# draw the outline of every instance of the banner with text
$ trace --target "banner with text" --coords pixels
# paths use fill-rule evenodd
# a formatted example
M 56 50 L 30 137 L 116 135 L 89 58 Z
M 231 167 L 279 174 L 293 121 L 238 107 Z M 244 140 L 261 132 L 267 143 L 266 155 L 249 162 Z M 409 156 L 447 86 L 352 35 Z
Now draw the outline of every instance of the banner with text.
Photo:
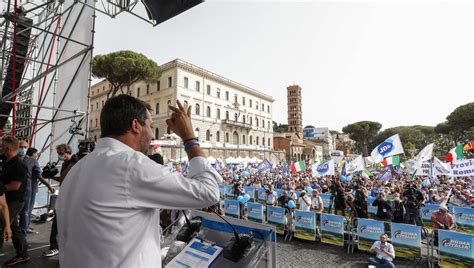
M 451 172 L 451 176 L 454 177 L 474 176 L 474 159 L 467 159 L 463 160 L 460 160 L 453 163 L 451 167 L 452 167 Z
M 454 207 L 454 214 L 456 223 L 458 227 L 458 232 L 460 232 L 470 234 L 474 234 L 474 208 L 473 208 Z
M 247 215 L 249 220 L 261 223 L 263 222 L 263 205 L 258 203 L 248 203 L 247 206 L 248 211 Z
M 245 193 L 249 195 L 250 196 L 250 200 L 251 202 L 255 202 L 256 200 L 255 193 L 255 189 L 254 187 L 246 186 L 245 188 L 244 186 Z
M 233 192 L 232 191 L 234 185 L 232 183 L 231 185 L 227 185 L 225 186 L 226 190 L 226 198 L 231 199 L 235 199 L 235 196 Z
M 294 236 L 297 238 L 306 240 L 315 241 L 316 239 L 316 215 L 314 212 L 308 211 L 303 211 L 297 210 L 294 215 L 295 219 L 294 223 L 295 229 Z
M 396 255 L 397 257 L 408 258 L 415 258 L 421 256 L 421 227 L 419 226 L 406 224 L 396 223 L 391 223 L 391 241 L 395 249 Z
M 262 187 L 263 188 L 259 188 L 258 193 L 258 202 L 262 204 L 266 204 L 266 189 Z
M 225 199 L 226 191 L 226 186 L 222 184 L 217 185 L 219 186 L 220 199 L 222 200 Z
M 344 218 L 343 216 L 328 214 L 321 214 L 321 242 L 323 243 L 330 244 L 338 246 L 344 246 Z
M 359 218 L 358 223 L 358 228 L 357 226 L 359 240 L 359 244 L 358 246 L 359 250 L 368 251 L 372 246 L 374 242 L 379 240 L 380 235 L 384 233 L 384 222 L 368 219 Z
M 237 218 L 240 218 L 240 213 L 239 202 L 236 200 L 231 200 L 227 199 L 225 200 L 224 201 L 224 212 L 225 216 L 229 216 Z
M 325 209 L 329 208 L 331 200 L 331 194 L 322 194 L 318 195 L 320 196 L 323 202 L 323 205 Z
M 438 240 L 439 258 L 439 265 L 442 267 L 474 267 L 474 235 L 466 234 L 450 231 L 443 230 L 439 230 Z
M 276 230 L 278 234 L 284 234 L 285 220 L 286 215 L 285 214 L 285 209 L 280 207 L 267 206 L 266 209 L 267 223 L 276 226 Z

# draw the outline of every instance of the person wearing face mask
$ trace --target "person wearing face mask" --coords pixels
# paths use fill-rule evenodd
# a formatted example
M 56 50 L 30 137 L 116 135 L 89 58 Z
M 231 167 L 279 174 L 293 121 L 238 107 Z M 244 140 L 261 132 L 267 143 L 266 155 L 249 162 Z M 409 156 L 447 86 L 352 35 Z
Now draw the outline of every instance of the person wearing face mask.
M 24 194 L 26 189 L 27 171 L 26 165 L 18 155 L 19 146 L 18 141 L 15 137 L 7 136 L 3 136 L 1 144 L 2 150 L 6 157 L 6 161 L 3 165 L 2 171 L 0 175 L 0 181 L 5 185 L 6 199 L 9 210 L 13 244 L 16 251 L 16 256 L 6 262 L 5 265 L 9 266 L 29 261 L 31 259 L 28 255 L 26 238 L 19 225 L 19 215 L 25 203 L 24 200 Z
M 54 193 L 54 189 L 41 175 L 42 171 L 36 158 L 37 156 L 37 149 L 33 148 L 29 148 L 28 142 L 24 140 L 19 140 L 19 149 L 18 156 L 23 160 L 27 167 L 27 186 L 25 192 L 24 200 L 25 204 L 20 214 L 20 226 L 26 236 L 29 233 L 38 233 L 29 227 L 29 223 L 30 224 L 32 209 L 33 211 L 37 190 L 38 192 L 38 180 L 46 186 L 51 193 Z
M 394 199 L 391 205 L 392 207 L 392 222 L 399 223 L 404 223 L 405 212 L 405 208 L 402 202 L 401 201 L 400 196 L 397 192 L 395 195 L 394 193 Z
M 173 172 L 149 159 L 146 155 L 154 133 L 150 105 L 127 94 L 123 94 L 108 99 L 102 109 L 100 116 L 101 137 L 97 142 L 95 149 L 72 167 L 63 182 L 57 202 L 58 228 L 58 238 L 60 249 L 60 267 L 161 267 L 161 247 L 159 225 L 159 209 L 187 209 L 209 207 L 219 202 L 220 196 L 218 184 L 223 182 L 222 178 L 206 159 L 195 134 L 191 119 L 191 106 L 186 110 L 178 100 L 177 107 L 169 106 L 171 117 L 165 121 L 169 129 L 182 139 L 189 162 L 187 177 L 180 173 Z

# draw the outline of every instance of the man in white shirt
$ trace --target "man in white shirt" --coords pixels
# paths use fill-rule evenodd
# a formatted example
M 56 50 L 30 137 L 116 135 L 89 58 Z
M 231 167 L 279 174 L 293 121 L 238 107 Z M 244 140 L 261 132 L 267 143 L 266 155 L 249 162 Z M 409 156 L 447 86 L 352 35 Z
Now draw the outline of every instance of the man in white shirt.
M 372 265 L 378 268 L 392 268 L 396 266 L 393 263 L 393 259 L 395 258 L 395 254 L 394 247 L 389 243 L 387 241 L 388 238 L 386 234 L 382 234 L 380 237 L 380 241 L 376 241 L 370 249 L 369 251 L 377 255 L 374 257 L 369 257 L 368 261 L 370 266 Z
M 102 135 L 94 151 L 83 158 L 71 169 L 62 185 L 57 202 L 58 232 L 60 251 L 60 267 L 73 267 L 161 267 L 161 256 L 159 224 L 160 222 L 159 209 L 174 209 L 201 208 L 213 205 L 219 201 L 218 183 L 222 182 L 222 178 L 207 162 L 194 134 L 190 119 L 191 107 L 186 111 L 178 100 L 178 108 L 169 106 L 173 112 L 170 119 L 166 120 L 168 128 L 182 138 L 189 161 L 189 169 L 187 177 L 179 173 L 172 173 L 166 168 L 150 159 L 146 156 L 153 134 L 150 106 L 143 101 L 127 95 L 119 95 L 108 100 L 102 109 L 100 118 Z
M 273 185 L 269 184 L 268 189 L 267 191 L 266 189 L 266 205 L 268 206 L 272 206 L 276 205 L 277 198 L 277 194 L 273 189 Z

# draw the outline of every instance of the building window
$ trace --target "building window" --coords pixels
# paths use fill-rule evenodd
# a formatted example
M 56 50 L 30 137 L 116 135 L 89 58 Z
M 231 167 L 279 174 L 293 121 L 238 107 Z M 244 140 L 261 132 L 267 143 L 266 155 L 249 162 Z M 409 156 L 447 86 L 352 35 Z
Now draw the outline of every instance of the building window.
M 148 83 L 146 86 L 146 94 L 149 95 L 150 93 L 150 86 Z
M 252 117 L 249 117 L 249 124 L 252 125 L 253 123 Z
M 251 109 L 252 105 L 252 99 L 249 99 L 249 106 Z
M 198 81 L 196 81 L 196 91 L 199 92 L 200 92 L 200 82 Z
M 220 133 L 218 130 L 216 133 L 216 142 L 220 142 Z
M 243 120 L 242 120 L 245 125 L 246 122 L 246 118 L 244 114 L 243 116 Z
M 272 139 L 268 138 L 268 145 L 267 143 L 268 147 L 271 147 L 271 140 Z
M 216 90 L 216 94 L 217 98 L 220 98 L 220 88 L 217 88 Z
M 234 121 L 236 121 L 237 123 L 238 119 L 238 115 L 236 112 L 234 115 Z
M 207 95 L 211 95 L 211 86 L 209 85 L 207 85 Z
M 155 131 L 155 139 L 159 139 L 160 138 L 159 133 L 159 128 L 156 128 Z
M 104 106 L 105 101 L 103 100 L 102 99 L 102 104 L 101 108 L 105 107 Z
M 168 78 L 168 88 L 172 87 L 172 78 L 170 75 Z
M 98 107 L 99 103 L 97 101 L 96 105 L 96 109 L 98 109 Z
M 184 88 L 188 88 L 189 86 L 189 81 L 188 77 L 184 77 Z
M 160 80 L 157 80 L 157 91 L 160 91 Z
M 200 106 L 201 105 L 197 104 L 195 106 L 195 113 L 196 115 L 200 115 Z
M 207 130 L 206 133 L 206 141 L 210 141 L 210 130 Z
M 156 103 L 155 108 L 155 113 L 158 114 L 159 114 L 159 110 L 160 106 L 159 103 Z
M 137 98 L 141 97 L 140 96 L 140 89 L 138 86 L 137 91 Z
M 91 113 L 93 110 L 93 105 L 91 103 Z
M 265 139 L 266 138 L 262 137 L 262 145 L 265 146 Z
M 229 98 L 229 93 L 227 90 L 225 96 L 226 94 L 226 99 L 228 102 Z
M 265 128 L 265 122 L 266 121 L 262 120 L 262 128 Z
M 196 138 L 197 136 L 198 140 L 199 140 L 200 129 L 198 128 L 196 128 L 194 132 Z
M 258 129 L 259 125 L 259 122 L 257 116 L 255 120 L 256 120 L 256 126 Z
M 168 100 L 167 103 L 167 112 L 168 116 L 170 112 L 169 106 L 171 105 L 171 100 Z
M 256 108 L 258 111 L 258 102 L 256 102 L 255 110 Z
M 270 113 L 270 107 L 271 106 L 267 105 L 267 112 Z
M 258 147 L 259 143 L 259 139 L 260 138 L 256 137 L 256 144 Z
M 226 120 L 229 120 L 229 111 L 226 111 Z
M 238 103 L 238 95 L 236 94 L 234 94 L 234 103 Z
M 265 109 L 264 110 L 265 106 L 262 102 L 262 109 L 260 110 L 264 111 Z
M 228 143 L 229 143 L 229 135 L 228 131 L 225 135 L 225 142 Z
M 242 97 L 242 105 L 244 105 L 245 107 L 246 103 L 245 97 Z
M 206 116 L 210 118 L 211 116 L 211 107 L 209 106 L 207 106 L 207 109 Z
M 252 145 L 253 143 L 253 136 L 249 136 L 249 144 Z
M 270 125 L 270 121 L 268 121 L 268 123 L 267 128 L 270 129 L 271 123 Z
M 219 119 L 220 119 L 220 109 L 217 109 L 216 112 L 216 118 Z
M 242 137 L 242 144 L 245 145 L 246 145 L 246 137 L 244 134 Z
M 98 127 L 98 119 L 96 117 L 95 122 L 95 127 Z

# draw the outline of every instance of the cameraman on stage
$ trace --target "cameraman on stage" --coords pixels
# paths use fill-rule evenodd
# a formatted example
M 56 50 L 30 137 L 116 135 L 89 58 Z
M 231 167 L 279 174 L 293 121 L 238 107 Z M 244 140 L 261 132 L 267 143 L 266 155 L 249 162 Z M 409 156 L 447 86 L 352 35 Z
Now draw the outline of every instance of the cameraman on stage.
M 422 193 L 417 189 L 415 184 L 408 184 L 404 190 L 403 194 L 404 202 L 404 206 L 406 211 L 404 220 L 405 224 L 415 224 L 418 226 L 423 226 L 420 214 L 420 209 L 424 204 L 424 198 Z

